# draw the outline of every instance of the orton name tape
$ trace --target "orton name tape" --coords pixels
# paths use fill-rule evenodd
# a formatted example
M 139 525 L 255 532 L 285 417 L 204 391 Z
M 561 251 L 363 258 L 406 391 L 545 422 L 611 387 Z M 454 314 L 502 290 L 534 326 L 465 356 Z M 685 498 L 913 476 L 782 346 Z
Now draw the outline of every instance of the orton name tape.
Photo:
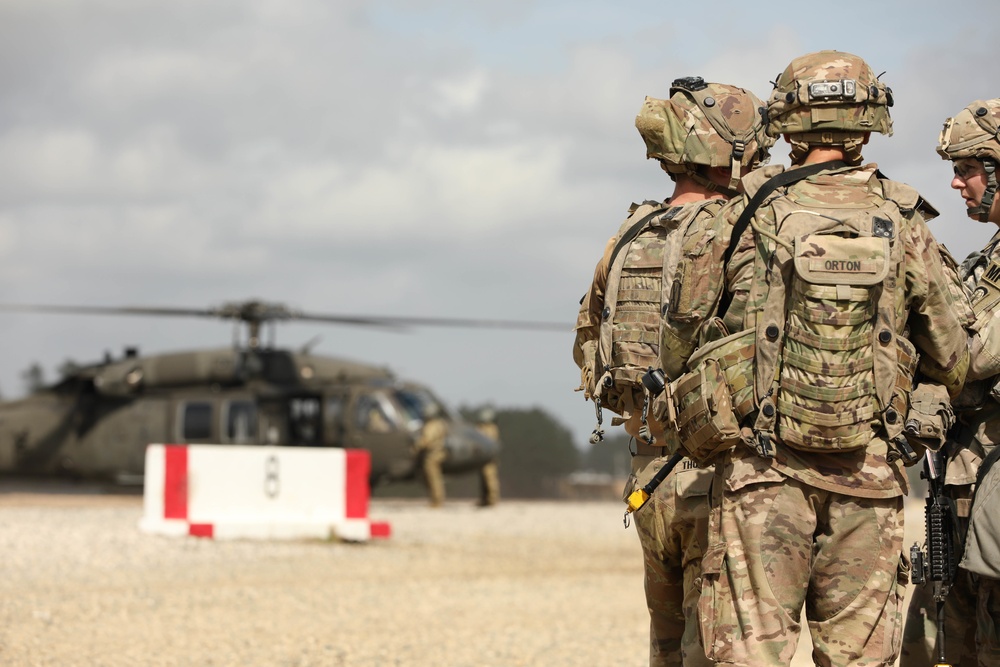
M 154 444 L 147 446 L 145 464 L 144 509 L 140 527 L 143 532 L 175 536 L 187 535 L 223 539 L 241 538 L 258 539 L 338 539 L 358 541 L 391 536 L 389 523 L 371 521 L 368 516 L 370 492 L 370 453 L 364 450 L 222 445 L 172 445 Z

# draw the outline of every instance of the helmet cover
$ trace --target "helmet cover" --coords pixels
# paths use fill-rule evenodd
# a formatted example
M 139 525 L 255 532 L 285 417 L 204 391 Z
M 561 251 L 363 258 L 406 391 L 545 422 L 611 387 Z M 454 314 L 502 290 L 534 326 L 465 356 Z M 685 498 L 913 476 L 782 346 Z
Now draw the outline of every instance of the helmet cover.
M 878 80 L 870 66 L 861 57 L 838 51 L 820 51 L 795 58 L 778 77 L 768 103 L 767 112 L 767 132 L 772 138 L 785 134 L 813 133 L 833 135 L 831 141 L 824 141 L 819 137 L 815 143 L 839 144 L 837 134 L 876 132 L 892 136 L 892 124 L 888 109 L 893 105 L 892 90 Z
M 668 100 L 647 97 L 634 122 L 647 147 L 647 157 L 659 160 L 666 171 L 673 173 L 694 173 L 697 165 L 712 167 L 732 167 L 738 179 L 739 167 L 752 169 L 768 159 L 768 151 L 774 141 L 765 135 L 762 117 L 763 103 L 751 92 L 734 86 L 704 82 L 699 76 L 674 80 Z
M 990 159 L 1000 162 L 1000 99 L 974 101 L 955 116 L 946 120 L 938 141 L 937 151 L 944 159 L 953 161 L 965 158 Z

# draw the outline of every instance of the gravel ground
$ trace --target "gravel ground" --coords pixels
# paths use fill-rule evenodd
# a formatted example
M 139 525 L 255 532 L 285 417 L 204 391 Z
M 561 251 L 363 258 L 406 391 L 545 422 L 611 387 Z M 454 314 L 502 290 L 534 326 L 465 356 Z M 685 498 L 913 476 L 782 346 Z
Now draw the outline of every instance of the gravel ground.
M 392 523 L 392 538 L 369 543 L 220 541 L 149 536 L 138 532 L 142 498 L 135 496 L 10 491 L 0 494 L 0 664 L 6 666 L 229 665 L 306 666 L 321 665 L 550 666 L 645 665 L 647 618 L 642 595 L 640 550 L 633 529 L 623 530 L 621 502 L 504 502 L 496 508 L 476 509 L 463 500 L 433 511 L 418 501 L 378 499 L 372 502 L 371 517 Z M 807 640 L 802 643 L 795 665 L 809 665 Z

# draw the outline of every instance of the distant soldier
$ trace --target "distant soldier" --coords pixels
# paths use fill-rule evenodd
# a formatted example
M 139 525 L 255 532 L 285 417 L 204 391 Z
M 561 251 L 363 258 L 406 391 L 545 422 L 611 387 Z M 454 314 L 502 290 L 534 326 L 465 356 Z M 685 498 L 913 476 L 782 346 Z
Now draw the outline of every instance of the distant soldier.
M 891 135 L 892 94 L 861 57 L 824 50 L 794 59 L 778 78 L 767 107 L 768 133 L 790 143 L 792 169 L 766 168 L 743 179 L 745 194 L 726 208 L 716 222 L 713 254 L 729 258 L 720 333 L 735 332 L 719 341 L 718 355 L 699 350 L 692 374 L 703 381 L 677 383 L 676 405 L 685 407 L 687 423 L 700 425 L 703 450 L 720 454 L 716 467 L 699 615 L 707 655 L 720 664 L 789 666 L 795 652 L 804 605 L 816 665 L 893 665 L 899 653 L 901 609 L 909 568 L 903 554 L 903 498 L 908 488 L 901 457 L 910 455 L 900 441 L 913 379 L 917 369 L 955 395 L 961 390 L 969 359 L 965 326 L 955 295 L 960 293 L 924 220 L 935 213 L 911 187 L 886 179 L 874 164 L 862 165 L 862 148 L 873 131 Z M 718 391 L 723 377 L 729 397 Z
M 482 466 L 479 471 L 480 481 L 480 496 L 478 504 L 483 507 L 496 505 L 499 501 L 500 495 L 500 487 L 497 460 L 491 460 Z M 501 442 L 499 428 L 496 423 L 496 411 L 489 407 L 484 407 L 476 413 L 476 427 L 479 432 L 497 443 Z
M 595 401 L 598 419 L 594 440 L 602 438 L 602 408 L 617 413 L 613 425 L 622 424 L 635 441 L 630 475 L 623 497 L 646 484 L 678 447 L 675 432 L 651 414 L 651 397 L 644 392 L 640 379 L 649 367 L 659 367 L 662 356 L 668 379 L 678 376 L 694 346 L 699 323 L 694 316 L 674 327 L 661 327 L 661 315 L 675 295 L 687 288 L 672 281 L 684 252 L 707 243 L 700 230 L 729 197 L 736 196 L 741 173 L 765 160 L 770 143 L 764 135 L 760 114 L 761 101 L 746 90 L 691 77 L 673 81 L 668 101 L 647 97 L 635 123 L 646 145 L 648 158 L 655 158 L 674 183 L 673 195 L 666 201 L 633 205 L 619 231 L 610 239 L 579 311 L 573 355 L 581 370 L 584 396 Z M 708 664 L 700 647 L 694 615 L 697 596 L 698 565 L 703 545 L 697 534 L 704 533 L 711 473 L 687 460 L 666 478 L 650 501 L 634 514 L 645 563 L 644 583 L 650 619 L 650 666 Z M 666 337 L 666 348 L 661 350 L 661 335 Z
M 945 447 L 945 491 L 954 504 L 959 536 L 967 535 L 970 512 L 981 466 L 1000 440 L 1000 333 L 997 329 L 1000 306 L 1000 230 L 982 250 L 971 254 L 959 267 L 959 275 L 973 301 L 976 334 L 971 341 L 971 360 L 966 385 L 953 404 L 959 423 L 952 429 Z M 951 185 L 965 201 L 970 219 L 1000 225 L 1000 206 L 997 202 L 997 170 L 1000 165 L 1000 99 L 973 102 L 945 124 L 937 149 L 941 157 L 953 163 L 954 175 Z M 975 572 L 959 568 L 950 591 L 945 598 L 945 656 L 956 667 L 1000 665 L 1000 580 Z M 931 581 L 915 590 L 907 615 L 901 667 L 929 667 L 936 664 L 936 604 L 931 598 Z M 987 555 L 1000 569 L 1000 552 Z M 1000 508 L 994 507 L 989 512 L 994 515 Z
M 418 457 L 418 464 L 427 489 L 431 507 L 441 507 L 445 498 L 445 490 L 442 465 L 446 457 L 446 439 L 448 432 L 448 422 L 445 418 L 440 407 L 435 403 L 431 403 L 424 410 L 424 422 L 416 442 L 415 447 Z

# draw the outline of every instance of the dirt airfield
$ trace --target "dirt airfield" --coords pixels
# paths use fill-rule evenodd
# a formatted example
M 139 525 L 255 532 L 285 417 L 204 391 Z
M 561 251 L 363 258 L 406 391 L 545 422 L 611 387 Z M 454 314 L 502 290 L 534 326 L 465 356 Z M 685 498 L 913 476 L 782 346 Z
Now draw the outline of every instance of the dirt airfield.
M 478 509 L 458 499 L 435 511 L 416 500 L 375 499 L 370 516 L 391 522 L 392 538 L 368 543 L 220 541 L 149 536 L 137 530 L 142 508 L 140 495 L 104 494 L 75 487 L 38 489 L 0 485 L 0 665 L 6 666 L 338 666 L 431 665 L 443 667 L 644 665 L 647 661 L 647 615 L 643 601 L 640 550 L 633 528 L 623 529 L 621 502 L 504 501 L 496 508 Z M 908 543 L 923 529 L 918 502 L 909 513 Z M 810 665 L 808 637 L 800 643 L 795 667 Z

